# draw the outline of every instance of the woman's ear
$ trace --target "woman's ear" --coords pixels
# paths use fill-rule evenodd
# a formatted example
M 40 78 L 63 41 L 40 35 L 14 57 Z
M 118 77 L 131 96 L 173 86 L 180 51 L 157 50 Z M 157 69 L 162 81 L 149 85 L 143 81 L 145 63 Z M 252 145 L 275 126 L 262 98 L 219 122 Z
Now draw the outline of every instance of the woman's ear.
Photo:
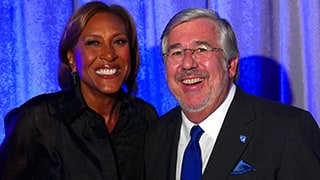
M 69 65 L 71 69 L 72 74 L 73 73 L 77 72 L 77 69 L 75 63 L 74 53 L 70 50 L 69 50 L 67 54 L 68 62 Z

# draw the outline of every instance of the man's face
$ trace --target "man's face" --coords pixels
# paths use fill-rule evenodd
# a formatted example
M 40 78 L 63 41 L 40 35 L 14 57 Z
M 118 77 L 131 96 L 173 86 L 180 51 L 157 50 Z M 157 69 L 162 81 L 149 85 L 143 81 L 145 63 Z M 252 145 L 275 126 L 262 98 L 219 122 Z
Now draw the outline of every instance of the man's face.
M 236 73 L 237 59 L 232 60 L 228 63 L 224 62 L 223 51 L 209 51 L 204 55 L 197 55 L 192 49 L 200 49 L 204 47 L 217 48 L 221 49 L 219 38 L 218 30 L 213 21 L 205 18 L 201 18 L 186 22 L 175 27 L 168 36 L 168 47 L 169 56 L 165 58 L 166 74 L 169 87 L 181 106 L 186 115 L 194 113 L 200 113 L 204 116 L 211 114 L 224 100 L 227 95 L 230 86 Z M 172 52 L 185 52 L 185 55 L 183 56 L 181 61 L 173 63 L 173 59 Z

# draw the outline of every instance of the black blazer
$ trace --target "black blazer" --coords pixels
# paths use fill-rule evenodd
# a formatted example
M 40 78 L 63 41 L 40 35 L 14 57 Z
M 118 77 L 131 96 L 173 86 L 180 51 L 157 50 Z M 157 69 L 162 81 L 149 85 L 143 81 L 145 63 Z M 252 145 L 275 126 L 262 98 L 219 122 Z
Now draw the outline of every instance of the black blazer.
M 237 87 L 236 93 L 233 101 L 228 111 L 223 124 L 212 153 L 202 178 L 204 180 L 214 179 L 218 180 L 229 179 L 248 180 L 252 179 L 267 180 L 275 179 L 284 180 L 320 180 L 320 131 L 315 121 L 309 112 L 296 108 L 262 99 L 248 94 Z M 181 109 L 177 107 L 161 117 L 160 122 L 148 132 L 145 155 L 146 161 L 146 180 L 175 180 L 176 161 L 181 122 Z

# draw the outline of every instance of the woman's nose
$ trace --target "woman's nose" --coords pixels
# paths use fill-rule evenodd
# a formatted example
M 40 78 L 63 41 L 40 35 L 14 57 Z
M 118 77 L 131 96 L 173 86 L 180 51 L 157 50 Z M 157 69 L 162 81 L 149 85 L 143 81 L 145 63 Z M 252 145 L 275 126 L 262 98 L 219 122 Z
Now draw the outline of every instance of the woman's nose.
M 113 47 L 111 46 L 105 46 L 101 49 L 100 53 L 99 58 L 103 60 L 110 61 L 110 62 L 115 60 L 117 57 L 116 53 Z

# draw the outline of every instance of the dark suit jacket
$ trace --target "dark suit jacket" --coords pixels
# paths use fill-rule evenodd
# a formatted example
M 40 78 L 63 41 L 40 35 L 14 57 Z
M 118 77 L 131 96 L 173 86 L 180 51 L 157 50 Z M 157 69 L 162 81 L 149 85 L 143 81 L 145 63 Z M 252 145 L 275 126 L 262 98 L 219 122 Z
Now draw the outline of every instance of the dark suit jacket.
M 320 131 L 315 121 L 309 112 L 300 109 L 269 101 L 247 94 L 238 87 L 233 101 L 228 111 L 212 153 L 202 178 L 204 180 L 214 179 L 219 180 L 229 179 L 248 180 L 252 179 L 267 180 L 275 179 L 284 180 L 305 180 L 309 179 L 320 180 Z M 146 180 L 170 180 L 175 179 L 175 175 L 177 151 L 181 122 L 181 108 L 177 107 L 161 117 L 160 122 L 148 132 L 145 156 L 146 160 Z M 255 169 L 248 172 L 230 174 L 240 161 L 244 161 Z M 240 137 L 246 137 L 241 142 Z

